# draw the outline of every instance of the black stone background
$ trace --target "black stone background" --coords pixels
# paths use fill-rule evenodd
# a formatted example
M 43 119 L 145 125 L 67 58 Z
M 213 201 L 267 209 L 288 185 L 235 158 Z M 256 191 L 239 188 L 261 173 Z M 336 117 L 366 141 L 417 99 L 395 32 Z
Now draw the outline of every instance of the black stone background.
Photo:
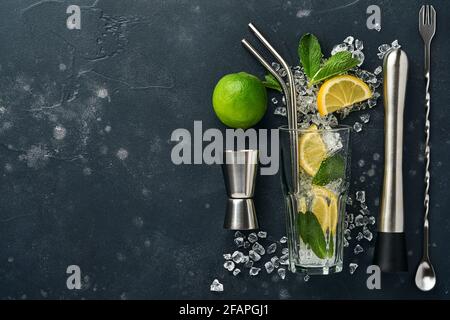
M 438 30 L 432 46 L 432 114 L 431 253 L 438 277 L 437 287 L 431 293 L 423 293 L 414 288 L 413 277 L 421 252 L 421 234 L 424 163 L 422 155 L 424 147 L 424 114 L 423 45 L 417 29 L 420 1 L 343 0 L 191 1 L 160 0 L 95 1 L 54 1 L 2 0 L 0 4 L 0 168 L 2 177 L 0 187 L 0 295 L 1 299 L 42 298 L 73 299 L 82 298 L 203 298 L 296 298 L 447 298 L 450 282 L 448 195 L 450 129 L 448 111 L 450 72 L 448 60 L 450 45 L 446 32 L 450 23 L 450 6 L 444 1 L 433 1 L 438 12 Z M 371 262 L 373 242 L 361 241 L 366 252 L 355 257 L 352 252 L 355 242 L 346 250 L 345 268 L 342 273 L 326 277 L 313 277 L 306 283 L 301 275 L 289 274 L 285 281 L 275 281 L 263 272 L 257 279 L 241 273 L 236 279 L 222 268 L 222 253 L 233 251 L 233 234 L 222 229 L 225 193 L 220 167 L 197 165 L 174 166 L 170 160 L 172 130 L 179 128 L 193 129 L 193 120 L 203 120 L 203 128 L 223 127 L 212 112 L 211 94 L 216 81 L 226 73 L 246 71 L 262 77 L 265 72 L 239 43 L 244 36 L 256 43 L 247 29 L 248 22 L 254 22 L 291 63 L 295 65 L 298 40 L 305 31 L 316 34 L 326 52 L 350 34 L 364 41 L 366 60 L 364 67 L 371 71 L 381 63 L 376 55 L 378 45 L 398 39 L 411 60 L 405 121 L 404 165 L 405 205 L 410 272 L 402 275 L 382 275 L 382 290 L 367 290 L 365 269 Z M 370 210 L 377 215 L 379 208 L 373 204 L 381 192 L 382 162 L 372 161 L 373 152 L 383 153 L 383 109 L 381 104 L 369 111 L 371 119 L 361 133 L 353 134 L 352 190 L 365 189 Z M 284 234 L 284 209 L 278 175 L 257 177 L 256 204 L 261 227 L 276 239 Z M 83 291 L 69 291 L 66 287 L 66 267 L 72 264 L 80 265 L 83 276 Z M 75 31 L 65 28 L 66 9 L 69 4 L 82 5 L 82 30 Z M 382 8 L 382 32 L 366 29 L 366 7 L 375 3 Z M 286 120 L 274 115 L 272 106 L 258 128 L 275 128 Z M 357 181 L 370 164 L 376 164 L 376 175 L 363 184 Z M 219 294 L 209 292 L 209 285 L 216 276 L 225 285 L 225 291 Z M 66 128 L 66 137 L 59 141 L 52 136 L 56 125 Z M 360 265 L 355 274 L 349 276 L 348 263 L 354 261 Z M 300 18 L 296 16 L 299 10 L 310 10 L 310 16 Z M 359 118 L 354 113 L 343 123 L 352 124 Z M 129 157 L 121 161 L 117 156 L 118 150 Z M 361 169 L 356 163 L 363 158 L 367 165 Z

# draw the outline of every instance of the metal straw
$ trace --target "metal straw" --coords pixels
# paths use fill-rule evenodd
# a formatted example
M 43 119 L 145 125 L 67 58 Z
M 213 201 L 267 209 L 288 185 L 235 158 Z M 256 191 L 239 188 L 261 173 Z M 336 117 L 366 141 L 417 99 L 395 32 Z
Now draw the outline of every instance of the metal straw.
M 268 50 L 285 70 L 287 74 L 287 84 L 283 79 L 271 66 L 255 48 L 244 38 L 241 42 L 246 48 L 277 80 L 281 86 L 286 99 L 288 124 L 288 128 L 290 129 L 291 159 L 292 168 L 291 169 L 293 176 L 294 193 L 298 193 L 299 189 L 299 172 L 297 159 L 298 155 L 298 144 L 297 142 L 298 138 L 296 130 L 297 128 L 296 94 L 295 90 L 294 79 L 291 68 L 281 56 L 251 22 L 248 26 L 258 39 Z

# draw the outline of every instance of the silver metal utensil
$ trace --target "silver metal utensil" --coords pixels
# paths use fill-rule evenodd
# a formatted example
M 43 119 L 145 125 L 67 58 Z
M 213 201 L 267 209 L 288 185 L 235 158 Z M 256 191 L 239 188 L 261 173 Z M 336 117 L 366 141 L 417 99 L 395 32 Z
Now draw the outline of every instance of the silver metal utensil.
M 430 260 L 429 253 L 429 219 L 428 221 L 430 196 L 429 197 L 430 185 L 430 147 L 429 143 L 430 139 L 430 122 L 429 118 L 431 102 L 430 89 L 430 84 L 431 80 L 430 73 L 430 60 L 431 42 L 434 36 L 436 29 L 436 12 L 432 5 L 425 5 L 421 7 L 419 14 L 419 31 L 424 42 L 425 50 L 424 59 L 425 57 L 425 63 L 424 74 L 426 82 L 425 109 L 426 109 L 425 126 L 425 187 L 424 208 L 425 208 L 424 221 L 423 256 L 416 273 L 415 282 L 417 287 L 423 291 L 429 291 L 436 285 L 436 277 L 435 272 Z
M 250 230 L 259 228 L 253 199 L 258 161 L 258 150 L 238 150 L 240 151 L 225 150 L 224 155 L 224 162 L 222 167 L 226 188 L 228 196 L 226 212 L 224 223 L 224 228 L 234 230 Z
M 408 68 L 408 61 L 406 53 L 400 49 L 396 49 L 387 53 L 384 59 L 384 78 L 385 141 L 384 179 L 381 206 L 374 257 L 374 262 L 384 272 L 402 272 L 407 271 L 407 262 L 406 245 L 404 229 L 403 184 L 402 166 L 403 160 L 403 118 L 405 102 Z

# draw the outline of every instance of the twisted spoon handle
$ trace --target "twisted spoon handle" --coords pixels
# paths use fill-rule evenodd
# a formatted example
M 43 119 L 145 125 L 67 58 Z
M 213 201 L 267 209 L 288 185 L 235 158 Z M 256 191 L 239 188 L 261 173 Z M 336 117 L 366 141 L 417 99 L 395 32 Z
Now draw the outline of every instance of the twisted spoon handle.
M 430 86 L 431 79 L 430 76 L 430 41 L 425 46 L 425 73 L 426 85 L 425 106 L 426 110 L 425 119 L 425 187 L 424 206 L 425 210 L 424 219 L 424 257 L 428 257 L 429 229 L 429 223 L 428 218 L 430 202 L 430 197 L 429 193 L 430 185 L 430 144 L 430 129 L 431 125 L 429 119 L 431 103 Z

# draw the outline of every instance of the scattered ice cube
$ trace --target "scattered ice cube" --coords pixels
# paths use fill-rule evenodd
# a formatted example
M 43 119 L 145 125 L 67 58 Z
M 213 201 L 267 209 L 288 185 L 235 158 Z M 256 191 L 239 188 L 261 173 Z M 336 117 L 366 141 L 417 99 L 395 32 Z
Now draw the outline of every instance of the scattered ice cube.
M 278 72 L 281 77 L 285 77 L 287 75 L 287 71 L 283 68 L 281 68 Z
M 234 241 L 237 247 L 242 247 L 244 244 L 244 238 L 242 237 L 238 237 L 234 239 Z
M 289 249 L 287 248 L 283 248 L 281 252 L 283 255 L 288 254 L 289 254 Z
M 256 267 L 251 267 L 249 271 L 250 276 L 254 276 L 258 275 L 261 269 Z
M 229 271 L 232 271 L 234 269 L 235 265 L 233 261 L 226 261 L 223 266 L 225 266 L 223 267 Z
M 381 95 L 379 92 L 374 92 L 372 98 L 373 99 L 375 100 L 379 98 Z
M 283 268 L 279 268 L 278 270 L 278 274 L 282 280 L 284 280 L 286 276 L 286 270 Z
M 309 281 L 310 277 L 307 273 L 304 277 L 304 281 L 307 282 Z
M 361 113 L 360 118 L 363 123 L 368 123 L 370 120 L 370 115 L 366 113 L 362 114 Z
M 270 259 L 270 260 L 276 269 L 277 268 L 280 266 L 279 258 L 276 256 L 275 256 Z
M 259 238 L 266 238 L 267 236 L 267 232 L 263 231 L 259 231 L 257 235 Z
M 279 258 L 279 260 L 280 264 L 283 265 L 287 265 L 289 260 L 289 255 L 287 254 L 283 255 Z
M 231 254 L 227 253 L 225 254 L 223 254 L 224 259 L 227 260 L 231 260 L 232 256 Z
M 365 209 L 363 208 L 358 211 L 363 215 L 367 215 L 371 213 L 370 212 L 366 207 Z
M 345 38 L 343 42 L 346 44 L 353 44 L 354 40 L 354 37 L 352 36 L 347 36 L 349 37 Z
M 273 97 L 271 100 L 274 105 L 278 104 L 278 99 L 277 101 L 276 97 Z
M 400 43 L 399 45 L 398 40 L 395 40 L 391 43 L 392 49 L 396 49 L 401 48 Z
M 373 177 L 375 174 L 375 170 L 371 168 L 371 170 L 370 168 L 367 172 L 367 174 L 369 177 Z
M 354 254 L 357 255 L 363 252 L 365 250 L 358 244 L 357 244 L 354 249 Z
M 284 236 L 278 241 L 283 244 L 287 242 L 287 240 L 288 240 L 286 236 Z
M 348 214 L 346 215 L 348 223 L 353 223 L 354 221 L 354 215 L 352 214 Z
M 349 266 L 349 270 L 350 274 L 354 274 L 354 273 L 358 267 L 358 264 L 354 263 L 350 263 Z
M 223 284 L 220 283 L 219 280 L 216 279 L 215 278 L 210 286 L 210 291 L 217 292 L 223 292 L 224 288 L 223 289 Z
M 382 31 L 381 30 L 381 26 L 378 22 L 377 24 L 376 22 L 375 27 L 374 29 L 378 32 Z
M 384 57 L 385 53 L 378 53 L 377 55 L 380 60 L 382 60 Z
M 364 183 L 366 181 L 366 177 L 364 176 L 360 176 L 359 181 L 360 179 L 360 182 Z
M 351 230 L 347 229 L 344 231 L 344 235 L 345 239 L 350 240 L 352 239 L 351 234 Z
M 240 237 L 245 238 L 244 234 L 242 232 L 238 231 L 236 231 L 234 235 L 235 239 L 236 238 Z
M 376 221 L 375 217 L 371 216 L 370 218 L 369 216 L 369 223 L 372 225 L 374 225 Z
M 237 276 L 241 271 L 239 268 L 235 268 L 237 269 L 234 269 L 233 274 L 233 276 Z
M 363 210 L 367 210 L 368 208 L 368 207 L 365 202 L 364 203 L 360 203 L 360 206 Z
M 352 56 L 354 58 L 358 60 L 359 61 L 358 66 L 361 66 L 363 63 L 365 59 L 365 56 L 363 52 L 359 50 L 355 50 L 357 51 L 353 51 Z
M 363 235 L 366 240 L 371 241 L 373 239 L 373 235 L 372 233 L 368 228 L 364 228 L 363 231 Z
M 261 258 L 261 257 L 258 253 L 253 250 L 250 250 L 249 253 L 249 258 L 255 262 L 260 260 Z
M 355 45 L 355 49 L 358 50 L 363 50 L 364 48 L 363 41 L 362 41 L 358 39 L 356 39 L 354 45 Z
M 337 44 L 339 45 L 334 46 L 331 52 L 331 55 L 334 55 L 339 52 L 347 51 L 348 49 L 348 48 L 347 44 L 343 43 L 341 44 Z
M 264 255 L 265 254 L 265 250 L 264 247 L 257 242 L 255 242 L 252 247 L 253 251 L 260 255 Z
M 360 167 L 364 167 L 365 163 L 366 162 L 362 159 L 361 158 L 358 162 L 358 166 Z
M 355 131 L 356 132 L 360 132 L 362 131 L 362 127 L 361 123 L 357 122 L 355 122 L 353 126 L 353 128 Z
M 278 72 L 279 71 L 281 67 L 280 64 L 279 64 L 275 62 L 273 62 L 272 65 L 273 69 Z
M 389 51 L 391 48 L 392 47 L 388 44 L 383 44 L 378 47 L 378 51 L 381 53 L 385 53 Z
M 248 241 L 251 243 L 253 243 L 257 241 L 258 239 L 257 235 L 255 234 L 257 233 L 250 233 L 248 236 Z
M 374 73 L 375 75 L 379 75 L 382 71 L 382 66 L 378 66 L 374 71 Z
M 287 111 L 286 107 L 280 107 L 282 106 L 278 107 L 274 110 L 274 115 L 279 115 L 284 117 L 287 116 Z
M 275 268 L 272 262 L 270 261 L 269 261 L 264 264 L 264 265 L 267 273 L 269 274 L 273 272 Z
M 356 194 L 356 200 L 362 203 L 366 202 L 365 201 L 365 191 L 357 191 Z
M 374 99 L 369 99 L 368 101 L 367 99 L 367 104 L 369 108 L 372 108 L 376 106 L 376 100 Z
M 374 153 L 373 156 L 373 160 L 376 161 L 380 160 L 380 154 L 376 153 Z
M 351 197 L 349 196 L 347 196 L 346 203 L 347 205 L 351 206 L 353 203 L 353 201 Z
M 236 251 L 232 254 L 232 258 L 234 262 L 238 264 L 242 262 L 243 256 L 244 256 L 242 252 L 238 251 Z
M 364 220 L 364 216 L 362 215 L 357 215 L 355 218 L 355 224 L 357 227 L 362 226 L 364 225 L 363 220 Z
M 364 237 L 362 233 L 360 231 L 356 237 L 357 241 L 361 241 Z
M 277 247 L 277 244 L 275 243 L 270 244 L 267 248 L 267 254 L 272 254 L 276 251 Z
M 250 259 L 249 256 L 245 255 L 243 255 L 241 262 L 243 264 L 247 263 L 249 260 Z
M 251 243 L 249 241 L 245 241 L 244 244 L 244 248 L 248 249 L 249 247 L 250 249 Z
M 252 260 L 250 260 L 246 262 L 244 266 L 247 268 L 249 268 L 253 267 L 254 261 Z

